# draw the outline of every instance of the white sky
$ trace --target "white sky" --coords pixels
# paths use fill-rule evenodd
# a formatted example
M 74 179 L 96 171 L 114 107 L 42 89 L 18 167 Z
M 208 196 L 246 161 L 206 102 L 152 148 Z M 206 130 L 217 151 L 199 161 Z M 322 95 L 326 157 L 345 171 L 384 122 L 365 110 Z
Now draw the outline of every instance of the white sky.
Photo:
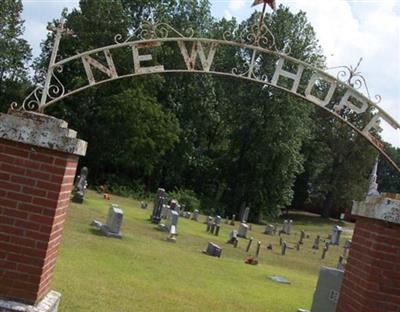
M 301 10 L 305 11 L 309 20 L 314 28 L 328 61 L 328 67 L 344 65 L 356 65 L 360 57 L 364 57 L 359 69 L 367 81 L 371 95 L 380 94 L 383 100 L 379 105 L 398 121 L 400 121 L 400 0 L 277 0 L 277 5 L 281 3 L 287 6 L 294 12 Z M 59 17 L 63 7 L 73 8 L 78 6 L 78 0 L 23 0 L 24 8 L 23 16 L 26 29 L 24 36 L 32 46 L 35 57 L 40 53 L 40 42 L 45 38 L 47 22 Z M 211 0 L 213 15 L 217 17 L 229 17 L 233 16 L 240 20 L 248 17 L 256 8 L 251 8 L 252 0 Z M 400 148 L 400 130 L 395 131 L 389 126 L 383 125 L 384 129 L 383 136 L 385 140 Z

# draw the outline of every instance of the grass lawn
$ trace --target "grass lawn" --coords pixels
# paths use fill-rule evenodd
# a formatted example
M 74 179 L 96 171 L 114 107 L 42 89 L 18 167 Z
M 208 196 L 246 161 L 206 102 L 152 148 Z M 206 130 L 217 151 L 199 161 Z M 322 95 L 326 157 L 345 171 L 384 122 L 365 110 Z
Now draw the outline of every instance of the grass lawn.
M 253 225 L 250 235 L 263 242 L 258 266 L 245 265 L 243 261 L 247 255 L 245 251 L 247 243 L 246 239 L 240 239 L 238 249 L 226 243 L 229 232 L 240 225 L 237 221 L 235 226 L 222 224 L 219 237 L 211 235 L 205 231 L 204 216 L 200 216 L 200 222 L 180 218 L 178 224 L 178 237 L 176 243 L 165 242 L 167 233 L 158 231 L 148 220 L 152 207 L 151 202 L 147 210 L 140 209 L 137 201 L 130 199 L 113 196 L 111 202 L 105 200 L 93 191 L 88 191 L 83 205 L 71 204 L 69 211 L 52 286 L 53 289 L 62 293 L 60 312 L 73 311 L 119 312 L 132 311 L 254 311 L 293 312 L 300 308 L 310 308 L 320 266 L 335 266 L 346 238 L 346 234 L 342 237 L 340 247 L 331 246 L 324 261 L 320 259 L 322 250 L 315 252 L 311 248 L 314 237 L 318 234 L 325 239 L 335 223 L 318 218 L 295 215 L 291 216 L 294 221 L 292 235 L 285 237 L 290 247 L 298 240 L 300 230 L 304 230 L 309 237 L 299 251 L 288 249 L 286 256 L 280 256 L 279 236 L 274 237 L 263 234 L 264 226 Z M 105 223 L 110 202 L 118 204 L 124 211 L 122 230 L 123 236 L 121 240 L 101 236 L 88 225 L 93 218 Z M 201 253 L 210 240 L 223 247 L 222 258 L 214 258 Z M 291 281 L 291 285 L 278 284 L 268 279 L 269 275 L 282 275 Z M 267 250 L 266 244 L 273 243 L 273 251 Z M 254 254 L 256 246 L 254 241 L 250 253 Z

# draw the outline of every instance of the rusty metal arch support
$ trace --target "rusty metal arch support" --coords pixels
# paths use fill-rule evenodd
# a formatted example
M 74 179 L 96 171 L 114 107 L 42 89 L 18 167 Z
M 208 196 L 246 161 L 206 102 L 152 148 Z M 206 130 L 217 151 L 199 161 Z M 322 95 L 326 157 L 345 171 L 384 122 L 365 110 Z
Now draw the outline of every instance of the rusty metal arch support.
M 225 33 L 223 39 L 194 38 L 191 31 L 187 37 L 172 27 L 163 23 L 156 24 L 146 23 L 131 36 L 139 40 L 130 41 L 130 37 L 123 41 L 121 35 L 115 36 L 115 44 L 85 52 L 56 62 L 59 44 L 62 34 L 71 33 L 61 24 L 56 29 L 55 42 L 44 86 L 40 86 L 30 93 L 20 106 L 16 103 L 11 104 L 11 109 L 44 111 L 48 107 L 67 97 L 94 86 L 115 80 L 143 75 L 173 73 L 198 73 L 232 77 L 254 82 L 279 89 L 311 103 L 325 110 L 343 122 L 363 137 L 400 173 L 400 168 L 385 152 L 381 143 L 374 137 L 372 133 L 380 130 L 379 123 L 381 118 L 395 129 L 400 129 L 400 124 L 378 106 L 381 96 L 375 96 L 376 103 L 372 100 L 365 80 L 357 71 L 358 67 L 340 67 L 336 77 L 316 67 L 289 56 L 290 48 L 286 45 L 283 51 L 278 51 L 275 44 L 275 39 L 270 31 L 264 27 L 260 30 L 253 27 L 246 33 L 239 34 L 243 40 L 235 41 L 230 41 L 231 33 Z M 152 49 L 162 49 L 163 44 L 175 44 L 183 60 L 184 68 L 177 68 L 167 69 L 161 64 L 148 64 L 153 62 Z M 64 66 L 71 63 L 78 63 L 84 73 L 88 84 L 67 91 L 57 75 L 62 73 Z M 235 48 L 239 54 L 245 52 L 249 59 L 241 67 L 228 69 L 215 64 L 214 60 L 219 50 L 224 46 Z M 119 74 L 113 56 L 115 49 L 128 49 L 132 50 L 133 68 L 129 73 Z M 357 114 L 374 113 L 372 119 L 361 128 L 340 116 L 339 112 L 345 108 Z M 264 73 L 258 65 L 260 57 L 273 59 L 275 63 L 274 73 Z M 322 96 L 313 91 L 325 84 L 325 91 Z M 95 78 L 94 70 L 102 75 L 103 79 Z M 340 93 L 340 97 L 333 97 L 336 92 Z M 332 100 L 337 99 L 332 106 Z M 175 36 L 169 38 L 170 33 Z M 282 78 L 287 83 L 282 83 Z

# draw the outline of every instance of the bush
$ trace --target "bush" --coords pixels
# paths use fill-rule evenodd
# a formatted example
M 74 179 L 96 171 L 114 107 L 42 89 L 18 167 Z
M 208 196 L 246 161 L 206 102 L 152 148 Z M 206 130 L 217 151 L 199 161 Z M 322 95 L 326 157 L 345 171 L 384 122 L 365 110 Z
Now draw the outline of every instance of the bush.
M 177 199 L 180 205 L 185 205 L 185 210 L 188 211 L 193 211 L 196 209 L 200 209 L 200 201 L 194 191 L 185 189 L 175 189 L 177 190 L 168 193 L 168 198 L 171 199 Z
M 149 194 L 146 194 L 145 190 L 143 185 L 135 181 L 131 181 L 130 183 L 123 181 L 123 183 L 117 183 L 122 181 L 113 181 L 108 184 L 106 184 L 106 190 L 111 193 L 118 196 L 135 198 L 136 199 L 145 199 L 147 198 Z

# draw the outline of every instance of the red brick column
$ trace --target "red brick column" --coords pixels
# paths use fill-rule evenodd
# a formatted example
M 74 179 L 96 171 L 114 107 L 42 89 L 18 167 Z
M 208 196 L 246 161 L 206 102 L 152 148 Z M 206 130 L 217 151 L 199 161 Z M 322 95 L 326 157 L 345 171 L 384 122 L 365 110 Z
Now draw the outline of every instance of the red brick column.
M 357 216 L 356 225 L 349 256 L 340 293 L 340 298 L 338 303 L 337 312 L 400 312 L 400 224 L 389 223 L 381 220 Z
M 86 145 L 83 141 L 76 139 L 76 133 L 68 129 L 65 122 L 48 116 L 29 113 L 15 113 L 11 115 L 1 115 L 0 122 L 0 196 L 0 299 L 7 299 L 30 304 L 34 304 L 48 292 L 55 265 L 67 210 L 79 156 L 85 153 Z

